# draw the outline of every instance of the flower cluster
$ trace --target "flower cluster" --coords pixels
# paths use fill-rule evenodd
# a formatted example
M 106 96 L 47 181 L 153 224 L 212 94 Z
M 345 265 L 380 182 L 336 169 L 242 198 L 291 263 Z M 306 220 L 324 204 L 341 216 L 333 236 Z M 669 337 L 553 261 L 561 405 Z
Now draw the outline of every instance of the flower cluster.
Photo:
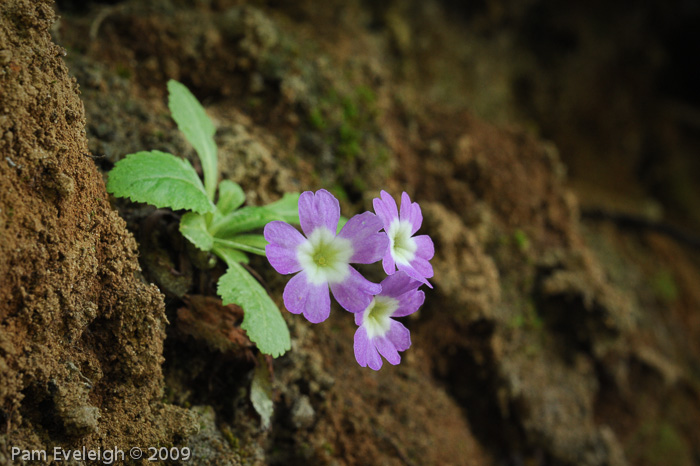
M 300 223 L 303 234 L 286 222 L 274 221 L 267 224 L 264 231 L 267 258 L 275 270 L 282 274 L 295 274 L 286 285 L 283 295 L 284 305 L 292 313 L 301 314 L 312 323 L 319 323 L 327 319 L 330 313 L 330 293 L 344 309 L 355 315 L 355 322 L 359 326 L 354 339 L 354 351 L 357 362 L 362 366 L 378 370 L 382 365 L 382 356 L 391 364 L 397 364 L 401 361 L 398 352 L 407 350 L 411 344 L 409 330 L 394 318 L 408 315 L 418 310 L 425 300 L 424 293 L 418 289 L 422 284 L 432 287 L 428 281 L 434 274 L 429 261 L 434 256 L 434 247 L 429 235 L 414 236 L 423 221 L 419 204 L 412 203 L 407 193 L 402 194 L 400 210 L 392 197 L 384 191 L 373 202 L 375 213 L 367 212 L 354 216 L 338 231 L 340 208 L 338 200 L 328 191 L 321 189 L 315 193 L 308 191 L 301 194 L 298 205 Z M 380 284 L 372 283 L 362 276 L 351 264 L 370 264 L 381 260 L 387 276 Z

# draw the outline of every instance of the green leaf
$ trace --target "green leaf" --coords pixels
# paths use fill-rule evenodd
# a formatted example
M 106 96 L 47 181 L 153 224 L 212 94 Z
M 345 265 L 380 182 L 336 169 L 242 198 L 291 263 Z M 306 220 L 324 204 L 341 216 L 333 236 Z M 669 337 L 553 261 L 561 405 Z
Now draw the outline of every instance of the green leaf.
M 260 416 L 263 429 L 266 430 L 270 427 L 270 423 L 274 410 L 274 405 L 272 399 L 272 387 L 270 375 L 268 367 L 262 354 L 258 354 L 258 363 L 254 371 L 250 389 L 250 399 L 255 409 Z
M 180 130 L 196 151 L 200 159 L 204 176 L 204 185 L 209 199 L 213 201 L 218 180 L 217 149 L 214 139 L 215 127 L 202 106 L 193 94 L 182 84 L 171 79 L 167 84 L 169 92 L 169 106 L 172 116 Z
M 248 206 L 237 210 L 225 216 L 216 218 L 210 227 L 210 230 L 214 236 L 221 238 L 229 238 L 238 233 L 254 230 L 262 227 L 271 221 L 280 219 L 279 215 L 269 210 L 265 207 Z
M 217 208 L 221 214 L 226 215 L 232 212 L 242 205 L 245 200 L 245 194 L 240 186 L 235 182 L 228 180 L 222 180 L 219 186 L 219 197 L 217 203 Z
M 230 240 L 238 243 L 264 250 L 268 243 L 264 236 L 260 234 L 242 234 L 240 235 L 236 235 L 230 238 Z
M 136 202 L 144 202 L 160 208 L 167 207 L 177 210 L 184 209 L 200 213 L 212 212 L 216 209 L 207 196 L 199 176 L 187 160 L 178 158 L 171 154 L 154 150 L 130 154 L 118 162 L 110 172 L 107 184 L 107 190 L 118 197 L 127 197 Z
M 189 212 L 182 216 L 179 227 L 180 233 L 202 251 L 210 251 L 213 247 L 214 243 L 214 239 L 207 229 L 206 217 L 197 213 Z
M 281 199 L 263 207 L 276 214 L 276 220 L 281 220 L 290 223 L 299 224 L 298 205 L 300 194 L 298 193 L 286 193 Z
M 249 259 L 247 255 L 239 250 L 228 247 L 222 244 L 215 244 L 212 251 L 226 263 L 229 264 L 234 262 L 247 264 L 249 263 Z
M 348 218 L 344 217 L 345 216 L 340 216 L 339 221 L 337 228 L 336 234 L 338 234 L 343 227 L 348 221 Z
M 233 236 L 232 239 L 228 239 L 214 238 L 214 245 L 221 246 L 226 248 L 239 250 L 256 254 L 263 256 L 267 256 L 266 255 L 265 249 L 250 245 L 245 242 L 240 242 L 236 240 L 242 236 L 250 236 L 248 235 L 240 235 L 236 236 Z
M 261 352 L 277 357 L 285 353 L 291 346 L 289 330 L 279 310 L 262 286 L 237 262 L 231 261 L 228 270 L 219 280 L 217 290 L 222 299 L 224 304 L 236 303 L 244 309 L 244 319 L 241 326 L 246 331 L 248 336 L 257 346 Z

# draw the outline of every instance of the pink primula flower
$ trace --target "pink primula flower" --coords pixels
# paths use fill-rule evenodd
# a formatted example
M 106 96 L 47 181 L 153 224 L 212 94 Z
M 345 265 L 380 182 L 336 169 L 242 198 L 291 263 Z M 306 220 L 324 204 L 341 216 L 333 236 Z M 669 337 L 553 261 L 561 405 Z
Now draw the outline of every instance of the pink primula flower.
M 416 203 L 412 203 L 407 193 L 402 193 L 400 212 L 394 199 L 385 191 L 381 191 L 381 198 L 374 198 L 373 205 L 376 213 L 383 223 L 383 227 L 389 238 L 389 246 L 384 255 L 382 265 L 388 276 L 394 274 L 397 268 L 412 278 L 421 282 L 432 288 L 427 279 L 433 277 L 433 268 L 429 261 L 434 257 L 434 244 L 428 235 L 413 236 L 421 226 L 423 218 L 420 206 Z
M 389 276 L 381 282 L 382 292 L 375 296 L 363 312 L 355 314 L 355 321 L 358 326 L 354 339 L 354 351 L 357 362 L 360 366 L 378 370 L 383 366 L 381 355 L 392 365 L 398 364 L 401 359 L 398 352 L 407 350 L 411 344 L 409 329 L 393 318 L 402 317 L 416 312 L 423 303 L 425 298 L 424 292 L 416 289 L 422 284 L 418 281 L 414 280 L 402 271 Z
M 330 313 L 330 291 L 342 307 L 351 312 L 356 313 L 365 310 L 374 296 L 381 291 L 381 286 L 367 280 L 349 264 L 353 263 L 368 264 L 378 261 L 387 249 L 389 242 L 386 235 L 378 232 L 382 227 L 382 222 L 374 213 L 368 212 L 353 216 L 336 235 L 340 214 L 339 201 L 328 191 L 321 189 L 315 193 L 308 191 L 301 194 L 298 205 L 300 222 L 304 235 L 287 223 L 280 221 L 269 222 L 264 229 L 264 237 L 269 243 L 266 247 L 267 258 L 275 270 L 283 275 L 296 273 L 286 285 L 283 295 L 285 306 L 291 312 L 297 314 L 302 313 L 311 323 L 318 323 L 327 319 Z

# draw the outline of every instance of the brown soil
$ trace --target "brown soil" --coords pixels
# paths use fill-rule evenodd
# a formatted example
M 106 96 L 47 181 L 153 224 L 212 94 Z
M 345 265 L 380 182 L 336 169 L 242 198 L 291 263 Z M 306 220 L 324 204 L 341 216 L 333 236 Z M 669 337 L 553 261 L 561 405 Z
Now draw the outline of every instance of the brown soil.
M 50 2 L 10 1 L 1 5 L 0 48 L 3 52 L 2 109 L 2 162 L 0 166 L 0 222 L 2 226 L 0 300 L 2 386 L 0 396 L 3 423 L 2 456 L 5 463 L 10 446 L 32 449 L 74 445 L 105 448 L 114 444 L 166 443 L 187 436 L 194 429 L 187 411 L 162 403 L 163 386 L 161 368 L 165 323 L 162 296 L 158 289 L 138 278 L 137 245 L 123 221 L 109 205 L 102 178 L 89 154 L 85 134 L 85 117 L 76 82 L 63 63 L 64 49 L 54 44 L 48 33 L 55 16 Z
M 10 464 L 10 448 L 189 446 L 196 464 L 561 464 L 565 465 L 696 464 L 700 455 L 700 307 L 698 253 L 684 235 L 667 234 L 700 225 L 690 213 L 699 196 L 689 179 L 697 164 L 686 157 L 700 141 L 690 108 L 662 117 L 663 94 L 650 94 L 642 111 L 633 106 L 650 90 L 662 60 L 673 61 L 660 33 L 635 39 L 649 21 L 643 8 L 633 20 L 614 9 L 604 12 L 626 28 L 620 42 L 596 8 L 567 13 L 546 2 L 483 2 L 470 9 L 451 2 L 258 2 L 253 6 L 230 0 L 89 3 L 9 0 L 0 5 L 0 464 Z M 420 312 L 407 320 L 413 343 L 398 366 L 374 372 L 356 365 L 352 349 L 352 317 L 337 307 L 328 321 L 316 326 L 283 311 L 292 333 L 292 350 L 277 360 L 262 358 L 240 329 L 241 309 L 222 306 L 214 291 L 222 266 L 209 268 L 177 232 L 178 214 L 108 198 L 102 178 L 124 154 L 146 149 L 166 150 L 198 162 L 167 114 L 164 83 L 172 77 L 191 87 L 216 123 L 222 176 L 242 184 L 251 204 L 265 204 L 290 191 L 330 188 L 340 199 L 345 214 L 367 210 L 380 189 L 409 192 L 423 207 L 423 229 L 436 243 L 434 287 Z M 271 373 L 275 412 L 270 429 L 263 429 L 249 399 L 251 378 L 262 370 Z M 279 305 L 286 277 L 277 276 L 261 258 L 250 263 Z M 623 61 L 651 44 L 658 47 L 659 62 Z M 668 160 L 643 147 L 668 147 Z M 640 221 L 622 224 L 618 209 Z M 595 217 L 588 214 L 600 208 L 611 214 Z M 377 268 L 364 270 L 378 281 Z M 612 62 L 620 72 L 607 77 Z

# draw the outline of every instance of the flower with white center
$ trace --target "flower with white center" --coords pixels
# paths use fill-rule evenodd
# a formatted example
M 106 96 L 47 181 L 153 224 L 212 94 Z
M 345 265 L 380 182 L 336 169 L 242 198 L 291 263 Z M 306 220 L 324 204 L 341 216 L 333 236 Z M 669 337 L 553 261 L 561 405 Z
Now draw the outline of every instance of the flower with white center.
M 381 286 L 368 281 L 349 264 L 354 263 L 369 264 L 379 260 L 388 246 L 388 240 L 385 234 L 378 231 L 382 228 L 382 222 L 375 214 L 368 212 L 353 216 L 336 235 L 340 214 L 339 201 L 326 190 L 322 189 L 314 193 L 310 191 L 302 193 L 299 199 L 299 217 L 303 235 L 292 226 L 282 221 L 272 221 L 264 227 L 264 237 L 269 243 L 266 247 L 267 258 L 275 270 L 282 274 L 297 273 L 286 285 L 283 295 L 285 306 L 291 312 L 297 314 L 302 313 L 312 324 L 324 321 L 330 314 L 330 291 L 341 306 L 352 313 L 360 312 L 368 306 L 373 296 L 381 291 Z
M 429 261 L 434 257 L 434 244 L 428 235 L 413 236 L 421 226 L 423 218 L 419 203 L 412 203 L 407 193 L 402 193 L 400 212 L 394 199 L 385 191 L 381 191 L 381 198 L 374 198 L 373 203 L 376 214 L 382 221 L 386 232 L 389 238 L 389 246 L 383 257 L 383 268 L 388 275 L 393 275 L 397 269 L 403 271 L 412 278 L 432 287 L 427 279 L 433 277 L 433 269 Z
M 360 366 L 378 370 L 383 366 L 382 356 L 392 365 L 398 364 L 401 359 L 398 351 L 404 351 L 410 347 L 411 343 L 409 330 L 402 324 L 392 318 L 405 316 L 415 312 L 424 303 L 425 294 L 417 289 L 422 284 L 413 279 L 403 272 L 399 272 L 389 276 L 381 282 L 382 289 L 381 293 L 375 296 L 363 312 L 355 314 L 355 321 L 359 326 L 354 337 L 354 351 L 357 362 Z

